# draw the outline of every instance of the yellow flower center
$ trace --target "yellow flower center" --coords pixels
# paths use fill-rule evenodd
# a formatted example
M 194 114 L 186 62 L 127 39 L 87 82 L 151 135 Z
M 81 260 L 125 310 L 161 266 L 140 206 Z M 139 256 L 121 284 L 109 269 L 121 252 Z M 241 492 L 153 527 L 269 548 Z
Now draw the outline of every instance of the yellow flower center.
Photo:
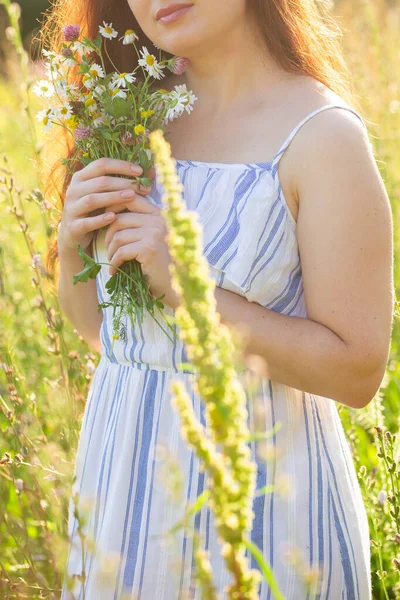
M 125 71 L 123 74 L 122 72 L 119 76 L 120 79 L 123 79 L 127 74 Z
M 45 116 L 43 119 L 43 125 L 47 126 L 46 125 L 48 124 L 49 120 L 48 116 Z
M 111 34 L 113 33 L 113 29 L 109 27 L 107 27 L 106 26 L 105 31 L 107 34 Z
M 155 59 L 152 55 L 148 55 L 146 58 L 146 62 L 149 66 L 153 66 L 155 61 Z
M 84 103 L 86 107 L 93 106 L 91 105 L 95 104 L 95 100 L 94 99 L 89 97 L 85 102 L 86 103 Z
M 74 129 L 78 126 L 78 122 L 75 116 L 73 116 L 66 120 L 66 124 L 72 129 Z
M 90 69 L 90 74 L 93 78 L 94 77 L 98 76 L 99 73 L 98 72 L 96 69 L 92 69 L 91 71 Z
M 66 114 L 68 113 L 68 109 L 66 107 L 62 107 L 61 112 L 60 110 L 61 114 Z
M 127 36 L 133 34 L 134 34 L 134 30 L 130 29 L 128 29 L 127 31 L 126 29 L 125 36 Z

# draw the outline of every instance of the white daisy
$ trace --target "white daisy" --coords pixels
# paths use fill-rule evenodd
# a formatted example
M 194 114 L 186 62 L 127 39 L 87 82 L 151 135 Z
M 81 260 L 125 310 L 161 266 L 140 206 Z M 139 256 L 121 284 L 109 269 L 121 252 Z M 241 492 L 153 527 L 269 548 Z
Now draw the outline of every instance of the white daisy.
M 103 22 L 103 26 L 99 26 L 99 30 L 102 36 L 108 39 L 111 39 L 117 37 L 118 33 L 112 26 L 112 23 L 108 24 L 104 21 Z
M 100 78 L 104 78 L 104 72 L 102 68 L 99 64 L 95 63 L 92 63 L 89 70 L 88 74 L 91 78 L 95 79 Z
M 190 114 L 193 109 L 193 104 L 197 99 L 197 98 L 192 91 L 187 90 L 186 85 L 182 84 L 183 85 L 178 85 L 174 86 L 174 90 L 169 94 L 170 97 L 177 100 L 179 103 L 184 105 L 184 110 Z
M 126 91 L 120 89 L 113 84 L 113 82 L 109 82 L 108 87 L 108 91 L 109 95 L 113 98 L 117 97 L 125 99 L 127 95 Z
M 45 131 L 48 131 L 53 125 L 52 119 L 54 119 L 56 115 L 54 113 L 53 109 L 49 108 L 38 112 L 36 115 L 37 120 L 39 121 L 44 128 Z
M 50 61 L 55 59 L 57 55 L 54 51 L 50 51 L 45 49 L 42 49 L 42 53 L 45 57 L 49 59 Z
M 46 61 L 44 65 L 45 69 L 45 76 L 50 79 L 55 79 L 59 77 L 60 75 L 59 66 L 60 68 L 60 63 L 53 61 Z
M 61 79 L 54 82 L 54 89 L 57 96 L 62 100 L 67 100 L 69 99 L 68 88 L 67 82 Z
M 132 83 L 136 81 L 136 79 L 133 73 L 129 73 L 123 72 L 125 73 L 119 73 L 121 74 L 116 73 L 113 78 L 113 85 L 116 87 L 123 87 L 128 85 L 128 83 Z
M 93 50 L 84 43 L 79 41 L 75 41 L 70 46 L 73 51 L 76 52 L 82 56 L 86 56 Z
M 147 48 L 143 46 L 143 49 L 141 50 L 142 58 L 138 60 L 138 64 L 146 69 L 149 74 L 156 79 L 160 79 L 164 77 L 163 68 L 164 70 L 165 66 L 161 66 L 158 62 L 156 58 L 148 52 Z
M 134 31 L 135 30 L 129 29 L 127 31 L 126 29 L 124 36 L 119 39 L 121 40 L 122 38 L 124 46 L 125 45 L 134 44 L 136 40 L 140 39 L 139 38 Z
M 66 58 L 63 62 L 63 65 L 69 68 L 72 67 L 76 64 L 76 61 L 74 59 L 70 58 Z
M 55 91 L 54 86 L 52 82 L 47 80 L 39 80 L 33 88 L 34 93 L 38 96 L 40 97 L 44 97 L 49 98 L 53 96 Z
M 103 116 L 97 116 L 92 122 L 92 127 L 95 128 L 96 128 L 104 124 L 105 124 L 105 122 Z
M 64 120 L 69 118 L 72 116 L 73 112 L 72 106 L 68 103 L 70 102 L 65 102 L 62 106 L 54 109 L 55 114 L 59 119 Z

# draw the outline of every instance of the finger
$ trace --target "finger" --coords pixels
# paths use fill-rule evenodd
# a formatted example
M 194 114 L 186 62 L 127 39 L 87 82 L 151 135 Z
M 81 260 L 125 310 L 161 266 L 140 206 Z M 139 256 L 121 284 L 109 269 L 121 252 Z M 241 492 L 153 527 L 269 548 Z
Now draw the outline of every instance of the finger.
M 76 179 L 80 181 L 85 181 L 108 174 L 119 174 L 129 176 L 142 176 L 143 170 L 140 165 L 119 159 L 109 158 L 105 156 L 90 163 L 76 174 Z
M 88 195 L 96 193 L 103 193 L 117 191 L 134 190 L 136 194 L 139 189 L 139 183 L 133 180 L 126 179 L 121 177 L 116 177 L 104 175 L 99 177 L 90 179 L 79 184 L 79 194 L 81 198 Z
M 132 200 L 123 202 L 119 204 L 106 205 L 105 212 L 111 211 L 118 213 L 122 211 L 125 208 L 132 212 L 147 214 L 153 214 L 160 213 L 160 208 L 152 203 L 147 199 L 137 194 Z
M 110 241 L 115 233 L 124 229 L 131 228 L 137 228 L 142 227 L 149 224 L 149 216 L 147 215 L 136 213 L 121 213 L 116 216 L 111 228 L 110 226 L 108 229 L 105 237 L 105 241 L 106 247 Z
M 92 217 L 88 217 L 74 220 L 70 228 L 73 236 L 78 238 L 84 235 L 89 232 L 99 229 L 110 223 L 115 219 L 116 215 L 113 213 L 108 213 Z
M 105 208 L 104 212 L 118 212 L 115 207 L 121 204 L 125 207 L 136 195 L 135 191 L 133 190 L 119 190 L 115 192 L 110 192 L 94 193 L 88 194 L 80 198 L 75 204 L 72 209 L 72 215 L 76 217 L 80 217 L 99 209 Z
M 138 241 L 121 246 L 116 252 L 110 261 L 112 265 L 109 269 L 110 274 L 113 274 L 117 272 L 116 267 L 120 267 L 125 261 L 137 259 L 140 263 L 140 255 L 143 249 L 143 241 Z
M 107 251 L 108 261 L 110 262 L 119 247 L 126 245 L 130 243 L 136 242 L 141 240 L 143 236 L 143 228 L 137 228 L 135 229 L 127 229 L 120 231 L 116 232 L 113 236 L 109 244 Z

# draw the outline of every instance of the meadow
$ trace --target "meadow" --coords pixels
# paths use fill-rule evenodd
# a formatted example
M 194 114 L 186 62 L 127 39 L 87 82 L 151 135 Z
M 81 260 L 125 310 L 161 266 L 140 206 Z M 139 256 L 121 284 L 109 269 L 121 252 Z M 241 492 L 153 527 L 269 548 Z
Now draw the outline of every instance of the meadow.
M 0 476 L 0 598 L 59 598 L 67 550 L 67 514 L 74 460 L 82 415 L 91 379 L 100 356 L 87 345 L 61 311 L 57 298 L 56 279 L 46 269 L 44 258 L 56 231 L 60 208 L 56 198 L 45 195 L 41 179 L 44 159 L 41 152 L 44 141 L 41 133 L 29 116 L 41 107 L 25 84 L 39 75 L 40 67 L 21 64 L 15 56 L 10 78 L 0 82 Z M 372 583 L 374 600 L 400 599 L 400 353 L 400 323 L 396 305 L 390 356 L 381 389 L 366 408 L 356 410 L 337 404 L 355 464 L 368 514 L 371 536 Z M 393 212 L 395 243 L 395 282 L 397 295 L 400 286 L 399 237 L 400 215 L 400 43 L 400 4 L 398 0 L 344 0 L 333 5 L 331 10 L 343 31 L 343 45 L 362 113 L 367 123 L 377 162 L 390 198 Z

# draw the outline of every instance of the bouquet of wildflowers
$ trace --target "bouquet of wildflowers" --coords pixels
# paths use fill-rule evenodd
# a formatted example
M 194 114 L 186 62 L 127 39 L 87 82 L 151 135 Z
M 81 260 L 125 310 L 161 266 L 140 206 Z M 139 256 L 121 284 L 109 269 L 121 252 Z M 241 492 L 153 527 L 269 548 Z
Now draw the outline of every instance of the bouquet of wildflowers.
M 35 93 L 42 97 L 51 99 L 51 105 L 37 113 L 37 118 L 46 130 L 56 126 L 62 127 L 74 139 L 74 151 L 72 157 L 63 159 L 62 163 L 72 171 L 77 160 L 85 166 L 96 159 L 106 156 L 140 164 L 143 170 L 142 177 L 132 177 L 132 181 L 147 186 L 153 182 L 147 176 L 148 170 L 153 164 L 153 158 L 149 143 L 149 133 L 158 129 L 165 130 L 166 125 L 185 111 L 191 113 L 196 96 L 183 85 L 176 85 L 172 91 L 152 87 L 156 80 L 162 79 L 168 70 L 178 75 L 184 73 L 187 67 L 187 58 L 175 57 L 163 60 L 161 50 L 158 59 L 143 46 L 139 51 L 136 46 L 138 37 L 133 30 L 128 30 L 119 39 L 124 45 L 133 44 L 138 57 L 138 63 L 131 73 L 120 72 L 112 62 L 107 50 L 107 41 L 117 37 L 118 33 L 111 24 L 103 22 L 96 40 L 81 36 L 79 25 L 69 25 L 64 28 L 61 54 L 43 49 L 47 78 L 37 82 L 34 88 Z M 163 315 L 162 297 L 154 298 L 139 264 L 135 259 L 124 263 L 108 281 L 106 286 L 111 301 L 100 304 L 98 309 L 113 306 L 113 339 L 125 338 L 126 333 L 122 318 L 128 314 L 133 327 L 135 320 L 141 322 L 145 311 L 153 317 L 169 337 L 168 333 L 155 317 L 155 310 L 159 311 L 170 329 L 169 321 Z M 73 283 L 84 282 L 96 277 L 103 263 L 98 263 L 78 245 L 78 251 L 84 262 L 84 269 L 74 276 Z M 104 61 L 105 54 L 115 70 L 107 74 Z M 81 86 L 73 81 L 81 80 Z

